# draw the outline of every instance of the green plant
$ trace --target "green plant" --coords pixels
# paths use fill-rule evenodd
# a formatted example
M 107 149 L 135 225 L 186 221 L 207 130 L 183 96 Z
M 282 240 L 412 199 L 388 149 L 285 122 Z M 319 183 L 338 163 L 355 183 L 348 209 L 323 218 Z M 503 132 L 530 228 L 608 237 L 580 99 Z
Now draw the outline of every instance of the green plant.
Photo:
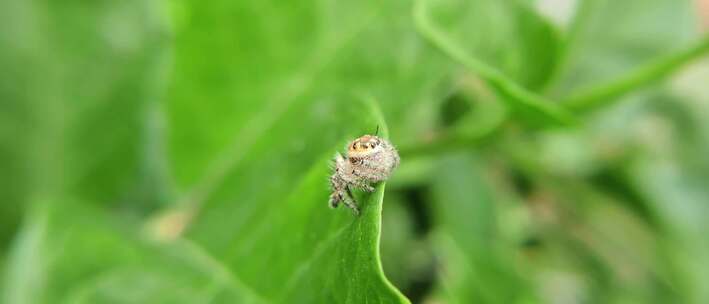
M 709 38 L 699 33 L 693 2 L 670 0 L 581 0 L 570 23 L 555 24 L 539 13 L 533 1 L 459 0 L 292 2 L 179 0 L 165 2 L 125 1 L 83 2 L 9 1 L 0 8 L 0 96 L 4 108 L 0 113 L 0 255 L 4 276 L 0 290 L 2 303 L 398 303 L 423 300 L 460 303 L 531 303 L 552 301 L 607 302 L 705 303 L 709 247 L 704 239 L 708 172 L 709 126 L 700 114 L 707 112 L 703 70 L 681 70 L 709 52 Z M 377 128 L 401 148 L 402 166 L 390 182 L 380 184 L 374 194 L 357 193 L 363 215 L 354 218 L 347 209 L 327 209 L 330 160 L 347 141 Z

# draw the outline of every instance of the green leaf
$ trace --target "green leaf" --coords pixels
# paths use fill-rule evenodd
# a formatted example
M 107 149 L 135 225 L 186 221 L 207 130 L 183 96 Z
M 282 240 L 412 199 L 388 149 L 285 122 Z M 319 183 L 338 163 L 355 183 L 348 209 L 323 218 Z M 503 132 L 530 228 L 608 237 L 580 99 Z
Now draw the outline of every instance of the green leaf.
M 393 138 L 411 136 L 412 131 L 398 127 L 400 121 L 410 119 L 406 110 L 431 99 L 438 90 L 437 83 L 450 72 L 441 57 L 432 56 L 432 52 L 411 27 L 410 17 L 400 12 L 411 10 L 408 1 L 361 1 L 349 4 L 311 1 L 268 6 L 269 19 L 250 12 L 263 10 L 263 1 L 221 1 L 208 7 L 197 1 L 178 1 L 184 16 L 176 27 L 175 68 L 168 98 L 167 111 L 170 127 L 168 132 L 171 169 L 181 190 L 187 193 L 204 186 L 199 182 L 221 175 L 221 168 L 246 161 L 246 153 L 279 123 L 301 128 L 303 134 L 292 133 L 291 141 L 308 138 L 308 131 L 316 131 L 327 139 L 327 144 L 307 145 L 307 149 L 330 147 L 334 139 L 342 140 L 342 129 L 350 123 L 342 113 L 352 108 L 342 104 L 354 102 L 352 95 L 365 94 L 376 97 L 392 126 Z M 365 130 L 373 133 L 377 125 L 368 125 Z
M 206 4 L 176 1 L 170 5 L 175 18 L 174 68 L 168 70 L 163 61 L 169 58 L 160 17 L 161 7 L 108 3 L 85 7 L 78 4 L 35 6 L 22 3 L 15 4 L 16 11 L 32 14 L 31 26 L 7 26 L 7 41 L 20 37 L 14 30 L 22 27 L 40 38 L 31 47 L 28 67 L 20 62 L 10 65 L 11 77 L 19 78 L 18 88 L 47 84 L 28 95 L 9 86 L 12 104 L 31 112 L 27 124 L 39 123 L 30 131 L 18 155 L 31 148 L 38 150 L 18 162 L 32 164 L 32 168 L 15 170 L 31 174 L 27 182 L 30 199 L 72 197 L 90 202 L 140 206 L 142 213 L 171 197 L 170 184 L 174 181 L 181 195 L 177 205 L 191 225 L 187 236 L 211 258 L 268 301 L 287 301 L 287 297 L 324 297 L 344 302 L 375 298 L 398 303 L 406 300 L 384 279 L 378 255 L 379 222 L 383 185 L 373 197 L 360 197 L 364 215 L 354 219 L 347 210 L 332 211 L 327 208 L 327 162 L 344 141 L 386 126 L 373 101 L 363 102 L 363 95 L 377 97 L 393 120 L 401 120 L 399 109 L 431 97 L 446 69 L 412 30 L 409 17 L 398 12 L 410 9 L 407 2 L 350 4 L 296 3 L 270 10 L 274 16 L 266 24 L 260 16 L 249 13 L 262 7 L 262 1 Z M 80 281 L 65 264 L 68 258 L 45 271 L 69 291 Z M 287 256 L 273 267 L 282 272 L 276 280 L 268 271 L 270 264 L 249 250 L 257 243 L 266 251 Z M 124 285 L 141 274 L 128 272 L 114 275 L 89 290 L 97 290 L 113 284 Z M 85 247 L 76 241 L 65 246 L 100 256 L 105 250 L 87 234 Z M 42 279 L 14 280 L 19 300 Z M 22 49 L 3 49 L 3 63 L 24 59 Z M 160 105 L 165 72 L 170 70 L 168 102 Z M 324 295 L 317 278 L 335 284 Z M 145 278 L 165 287 L 162 273 Z M 52 199 L 52 203 L 75 213 L 70 204 Z M 135 256 L 158 254 L 150 248 L 135 251 Z M 46 291 L 51 299 L 54 287 L 44 291 L 41 285 L 36 289 L 39 298 Z M 94 235 L 96 239 L 116 237 L 112 231 Z M 124 263 L 120 260 L 95 262 L 103 266 Z M 22 262 L 13 258 L 8 264 L 22 270 Z M 37 246 L 62 247 L 43 244 L 44 236 L 36 237 Z M 8 16 L 7 20 L 26 23 L 25 19 Z M 280 241 L 285 235 L 301 243 Z M 322 244 L 317 255 L 314 244 Z M 24 124 L 11 121 L 10 127 Z
M 226 180 L 226 187 L 220 188 L 201 210 L 187 236 L 202 246 L 216 259 L 222 261 L 242 281 L 262 297 L 272 302 L 333 302 L 356 303 L 369 301 L 393 303 L 407 301 L 384 277 L 378 253 L 381 215 L 384 184 L 379 185 L 376 192 L 370 195 L 356 195 L 363 214 L 356 218 L 349 209 L 331 210 L 327 208 L 328 190 L 326 181 L 331 171 L 329 163 L 339 141 L 335 145 L 309 144 L 295 146 L 299 149 L 307 147 L 318 152 L 303 153 L 301 168 L 283 162 L 281 153 L 289 154 L 288 149 L 258 152 L 272 154 L 271 158 L 280 164 L 280 168 L 264 169 L 263 166 L 271 166 L 268 162 L 245 163 Z M 351 123 L 358 121 L 357 116 L 373 118 L 372 122 L 364 125 L 379 125 L 381 135 L 387 136 L 386 126 L 371 100 L 367 103 L 352 101 L 359 109 L 340 113 L 340 117 Z M 267 187 L 278 180 L 287 170 L 306 171 L 290 173 L 295 177 L 281 180 L 282 183 L 298 182 L 288 187 L 269 188 L 269 192 L 259 191 L 248 194 L 248 187 Z M 271 147 L 279 145 L 269 141 L 290 136 L 292 128 L 286 123 L 272 130 L 267 140 Z M 304 137 L 310 142 L 327 139 L 313 135 Z M 297 117 L 284 116 L 283 122 L 292 121 Z M 340 110 L 344 112 L 348 104 L 342 104 Z M 253 186 L 249 180 L 254 180 L 259 183 Z
M 248 229 L 247 238 L 230 244 L 233 249 L 243 249 L 228 256 L 216 257 L 202 249 L 202 245 L 180 240 L 163 247 L 137 238 L 135 228 L 124 230 L 115 227 L 116 220 L 104 215 L 99 211 L 71 202 L 54 202 L 40 206 L 37 211 L 31 213 L 13 250 L 5 291 L 7 303 L 41 303 L 56 299 L 82 303 L 109 302 L 180 302 L 211 301 L 248 303 L 301 301 L 306 302 L 360 302 L 373 301 L 391 303 L 407 302 L 384 277 L 378 254 L 382 202 L 384 191 L 383 182 L 372 195 L 356 195 L 362 209 L 362 216 L 354 217 L 349 210 L 332 211 L 327 208 L 327 178 L 330 173 L 330 156 L 320 157 L 285 201 L 278 201 L 276 206 L 264 204 L 267 222 L 256 222 Z M 387 135 L 387 129 L 373 102 L 369 101 L 363 104 L 370 116 L 379 121 L 382 136 Z M 323 281 L 332 284 L 323 289 Z M 264 292 L 264 288 L 272 288 L 270 292 Z
M 652 205 L 652 206 L 661 216 L 663 223 L 669 230 L 668 244 L 670 256 L 682 279 L 677 284 L 680 289 L 692 303 L 700 303 L 709 299 L 709 295 L 703 287 L 704 282 L 708 280 L 705 270 L 709 267 L 706 257 L 709 252 L 709 244 L 702 237 L 709 227 L 701 217 L 707 210 L 704 202 L 709 195 L 704 187 L 697 184 L 700 178 L 691 174 L 678 172 L 675 164 L 666 161 L 652 160 L 644 160 L 634 166 L 633 180 Z
M 504 233 L 499 218 L 505 215 L 505 206 L 495 198 L 489 185 L 484 177 L 480 162 L 471 156 L 453 155 L 440 160 L 438 176 L 433 184 L 434 214 L 439 228 L 433 236 L 433 241 L 438 252 L 443 258 L 441 275 L 440 297 L 448 302 L 465 303 L 526 303 L 535 300 L 533 288 L 515 266 L 512 261 L 515 254 L 515 244 Z
M 705 61 L 685 73 L 670 87 L 665 87 L 652 101 L 652 105 L 644 108 L 649 113 L 642 113 L 649 118 L 637 143 L 642 147 L 637 158 L 627 167 L 630 182 L 636 189 L 658 220 L 658 224 L 663 230 L 662 244 L 674 271 L 673 287 L 690 303 L 701 303 L 709 300 L 709 293 L 704 286 L 709 278 L 706 271 L 709 266 L 709 244 L 704 236 L 709 229 L 704 215 L 709 211 L 706 204 L 709 193 L 704 185 L 709 175 L 709 162 L 706 157 L 706 152 L 709 145 L 709 127 L 704 116 L 707 110 L 706 91 L 700 88 L 706 83 L 709 69 Z
M 158 205 L 166 192 L 156 180 L 153 168 L 160 165 L 152 162 L 153 145 L 143 144 L 153 139 L 148 123 L 157 107 L 160 93 L 164 89 L 160 77 L 165 70 L 165 24 L 157 4 L 134 1 L 127 2 L 63 3 L 8 1 L 0 13 L 0 63 L 5 71 L 0 77 L 0 97 L 3 101 L 3 109 L 0 119 L 0 170 L 7 173 L 1 177 L 0 198 L 4 202 L 0 230 L 0 239 L 7 240 L 5 224 L 17 221 L 4 219 L 5 214 L 18 218 L 18 210 L 32 199 L 66 195 L 77 196 L 97 203 L 132 208 L 146 204 Z
M 382 226 L 387 228 L 382 230 L 381 239 L 381 255 L 384 271 L 387 277 L 397 286 L 408 286 L 414 278 L 415 265 L 413 265 L 411 256 L 416 248 L 413 221 L 409 212 L 406 208 L 404 199 L 399 195 L 387 194 L 386 202 L 387 208 L 383 210 L 382 219 Z M 392 183 L 388 183 L 390 190 Z
M 298 204 L 303 204 L 307 201 L 311 202 L 307 213 L 300 212 L 301 219 L 320 223 L 312 223 L 304 230 L 298 227 L 300 221 L 290 218 L 292 223 L 283 225 L 276 221 L 264 239 L 272 239 L 287 232 L 296 233 L 291 240 L 283 240 L 275 247 L 270 244 L 257 244 L 255 250 L 272 248 L 272 252 L 265 252 L 260 258 L 252 258 L 250 263 L 254 263 L 257 267 L 250 267 L 241 263 L 237 264 L 246 271 L 262 270 L 261 266 L 269 261 L 280 261 L 268 268 L 274 276 L 272 285 L 281 288 L 274 288 L 275 294 L 281 302 L 344 302 L 348 303 L 379 302 L 389 303 L 400 302 L 408 302 L 387 280 L 384 276 L 378 252 L 382 204 L 384 184 L 378 186 L 376 192 L 369 196 L 358 196 L 357 200 L 363 205 L 361 217 L 351 217 L 349 209 L 342 212 L 331 221 L 323 220 L 313 221 L 312 219 L 332 216 L 331 211 L 322 208 L 323 192 L 317 187 L 328 172 L 321 168 L 328 168 L 323 164 L 312 178 L 306 178 L 308 193 L 295 193 L 297 198 L 283 206 L 284 217 L 298 216 L 290 205 L 302 209 Z M 324 231 L 316 235 L 305 236 L 306 231 Z M 316 292 L 323 282 L 328 282 L 324 291 Z
M 206 302 L 226 297 L 232 301 L 243 303 L 259 303 L 258 297 L 241 284 L 217 261 L 212 260 L 189 241 L 181 240 L 168 245 L 138 237 L 136 229 L 117 221 L 98 208 L 71 200 L 37 203 L 28 214 L 18 237 L 9 256 L 4 288 L 0 300 L 9 304 L 38 303 L 187 303 Z
M 361 218 L 355 219 L 348 210 L 327 210 L 327 163 L 346 141 L 384 126 L 384 117 L 393 121 L 407 120 L 406 109 L 431 99 L 439 89 L 436 85 L 448 71 L 446 65 L 418 36 L 411 26 L 410 16 L 400 13 L 412 9 L 407 1 L 339 3 L 305 2 L 268 6 L 269 21 L 252 12 L 261 10 L 265 4 L 261 1 L 224 2 L 210 7 L 196 1 L 178 2 L 185 16 L 177 25 L 175 53 L 176 64 L 167 106 L 170 167 L 182 194 L 178 205 L 194 217 L 185 235 L 226 265 L 248 285 L 264 298 L 275 301 L 291 300 L 338 302 L 373 300 L 399 302 L 405 300 L 385 280 L 378 264 L 377 247 L 380 199 L 362 205 L 372 205 Z M 383 113 L 373 109 L 372 101 L 362 103 L 375 98 Z M 409 137 L 408 130 L 400 128 L 398 134 Z M 209 49 L 209 60 L 196 58 L 204 58 L 204 51 Z

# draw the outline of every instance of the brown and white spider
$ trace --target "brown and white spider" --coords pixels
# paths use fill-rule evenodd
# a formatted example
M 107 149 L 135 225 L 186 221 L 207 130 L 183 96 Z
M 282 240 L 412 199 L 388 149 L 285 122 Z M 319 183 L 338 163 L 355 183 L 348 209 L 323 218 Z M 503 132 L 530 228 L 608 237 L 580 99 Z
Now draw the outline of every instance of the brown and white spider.
M 335 157 L 334 172 L 330 179 L 332 193 L 329 202 L 331 208 L 336 208 L 341 201 L 348 207 L 352 209 L 355 215 L 359 215 L 359 209 L 351 192 L 351 188 L 358 188 L 368 192 L 372 192 L 376 189 L 370 184 L 388 179 L 393 170 L 399 165 L 400 159 L 397 151 L 390 142 L 375 135 L 365 135 L 356 139 L 347 145 L 347 150 L 346 157 L 339 153 Z

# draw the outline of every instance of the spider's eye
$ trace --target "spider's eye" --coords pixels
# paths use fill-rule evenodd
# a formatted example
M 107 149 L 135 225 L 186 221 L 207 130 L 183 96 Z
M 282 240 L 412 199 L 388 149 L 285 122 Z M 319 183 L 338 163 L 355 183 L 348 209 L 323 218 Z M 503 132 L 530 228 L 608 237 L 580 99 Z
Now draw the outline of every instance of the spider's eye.
M 367 136 L 356 139 L 349 147 L 349 150 L 354 151 L 365 152 L 370 150 L 373 149 L 381 144 L 380 140 L 376 138 L 366 137 Z

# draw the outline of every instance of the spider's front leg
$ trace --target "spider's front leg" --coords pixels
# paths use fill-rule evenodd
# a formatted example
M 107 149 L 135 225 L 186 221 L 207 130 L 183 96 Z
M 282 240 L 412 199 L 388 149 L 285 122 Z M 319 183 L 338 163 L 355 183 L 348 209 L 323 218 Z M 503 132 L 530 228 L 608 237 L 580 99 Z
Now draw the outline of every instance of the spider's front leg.
M 365 191 L 370 193 L 375 191 L 376 189 L 367 182 L 361 182 L 357 184 L 356 187 L 361 189 Z
M 344 189 L 346 188 L 346 182 L 339 176 L 337 170 L 330 178 L 330 183 L 332 192 L 329 199 L 329 206 L 332 208 L 337 208 L 341 202 L 345 199 L 346 194 Z
M 338 208 L 340 201 L 346 206 L 351 209 L 355 215 L 359 215 L 360 211 L 348 187 L 346 192 L 335 192 L 331 194 L 329 203 L 331 208 Z
M 358 188 L 370 193 L 375 191 L 374 187 L 370 185 L 370 183 L 366 177 L 365 177 L 360 173 L 359 173 L 355 170 L 353 170 L 351 175 L 354 176 L 353 181 L 351 182 L 354 187 Z
M 346 194 L 343 200 L 343 203 L 352 210 L 355 216 L 358 216 L 360 213 L 359 207 L 358 207 L 349 187 L 346 187 L 346 191 L 347 195 Z
M 333 209 L 338 207 L 340 202 L 343 200 L 343 196 L 342 193 L 338 192 L 334 192 L 330 194 L 329 205 Z
M 355 215 L 359 215 L 360 212 L 358 207 L 350 190 L 348 183 L 340 176 L 336 173 L 330 179 L 332 191 L 331 196 L 330 194 L 329 204 L 331 208 L 337 208 L 340 202 L 344 203 L 348 207 L 353 210 Z

